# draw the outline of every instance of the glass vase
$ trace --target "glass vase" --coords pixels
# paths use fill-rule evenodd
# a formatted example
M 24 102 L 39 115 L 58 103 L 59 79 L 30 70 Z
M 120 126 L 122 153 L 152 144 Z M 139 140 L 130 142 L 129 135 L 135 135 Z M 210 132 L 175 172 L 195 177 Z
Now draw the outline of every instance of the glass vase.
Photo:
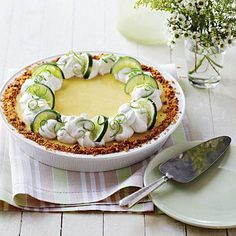
M 216 47 L 208 48 L 199 48 L 198 43 L 194 41 L 190 40 L 185 40 L 185 55 L 187 63 L 188 77 L 189 80 L 192 85 L 199 88 L 210 88 L 214 87 L 218 85 L 221 79 L 222 70 L 223 70 L 224 51 Z
M 117 0 L 116 10 L 117 16 L 117 28 L 121 34 L 130 40 L 143 44 L 154 45 L 167 43 L 167 21 L 169 13 L 162 11 L 158 11 L 150 10 L 149 8 L 145 7 L 134 8 L 136 0 Z

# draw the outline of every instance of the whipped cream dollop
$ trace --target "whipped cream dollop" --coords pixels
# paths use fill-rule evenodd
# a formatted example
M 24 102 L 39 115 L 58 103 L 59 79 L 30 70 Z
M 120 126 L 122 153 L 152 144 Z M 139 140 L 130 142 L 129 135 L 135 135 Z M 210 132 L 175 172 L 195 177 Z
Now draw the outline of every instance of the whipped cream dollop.
M 20 99 L 19 102 L 22 112 L 23 110 L 22 117 L 23 121 L 27 124 L 30 125 L 37 113 L 39 113 L 39 112 L 50 108 L 45 99 L 34 97 L 30 94 L 26 92 Z
M 118 57 L 113 54 L 105 54 L 98 60 L 99 68 L 99 74 L 102 75 L 109 74 L 111 70 L 112 66 L 113 66 L 117 59 L 117 58 Z
M 119 74 L 115 74 L 115 78 L 120 81 L 124 83 L 126 83 L 128 81 L 129 77 L 129 73 L 131 72 L 131 68 L 125 68 L 121 69 L 118 73 Z
M 91 127 L 86 127 L 86 125 L 84 121 L 86 117 L 84 117 L 83 115 L 78 117 L 73 117 L 67 118 L 67 122 L 65 122 L 65 126 L 64 127 L 68 134 L 77 140 L 78 139 L 84 136 L 85 131 L 88 131 L 84 129 L 87 128 L 89 129 Z M 88 124 L 87 126 L 89 126 Z
M 97 60 L 93 59 L 92 69 L 88 79 L 91 79 L 97 76 L 99 71 L 99 64 Z
M 47 86 L 54 92 L 60 89 L 62 85 L 62 80 L 56 77 L 51 73 L 47 71 L 45 71 L 45 72 L 39 75 L 34 77 L 35 78 L 25 80 L 25 81 L 22 85 L 21 89 L 21 93 L 22 93 L 26 92 L 27 88 L 32 85 L 36 83 L 40 83 L 45 85 Z
M 59 141 L 64 140 L 64 142 L 69 143 L 74 143 L 79 142 L 80 146 L 93 147 L 97 145 L 102 145 L 104 144 L 104 140 L 98 143 L 93 141 L 91 137 L 91 132 L 89 131 L 93 130 L 93 123 L 89 120 L 87 115 L 86 113 L 82 113 L 79 117 L 73 116 L 62 116 L 61 119 L 64 124 L 63 131 L 58 134 L 60 136 L 58 139 Z
M 131 127 L 124 124 L 121 124 L 121 132 L 120 132 L 115 136 L 115 140 L 119 142 L 120 141 L 122 141 L 129 138 L 134 134 L 134 130 Z
M 121 105 L 117 112 L 119 112 L 125 115 L 126 119 L 126 122 L 124 122 L 125 125 L 130 126 L 133 130 L 133 131 L 137 133 L 141 133 L 147 131 L 147 112 L 145 108 L 139 108 L 139 105 L 134 102 L 133 103 L 134 107 L 138 107 L 136 108 L 132 108 L 129 104 L 125 104 Z
M 116 131 L 115 129 L 116 129 L 115 125 L 114 124 L 114 118 L 112 117 L 108 119 L 108 127 L 106 132 L 103 138 L 104 142 L 110 142 L 114 140 L 115 140 L 115 135 L 114 135 Z
M 33 79 L 26 79 L 24 83 L 22 84 L 21 89 L 21 93 L 24 93 L 27 89 L 27 88 L 35 83 Z
M 96 144 L 96 143 L 91 140 L 90 136 L 90 132 L 86 131 L 88 132 L 85 132 L 83 137 L 78 138 L 77 141 L 78 142 L 80 146 L 85 147 L 93 147 L 98 144 Z
M 137 108 L 133 108 L 128 104 L 122 104 L 118 110 L 118 114 L 114 117 L 108 119 L 109 125 L 107 131 L 104 137 L 104 141 L 107 142 L 114 141 L 112 140 L 121 141 L 130 138 L 134 133 L 134 132 L 138 133 L 142 133 L 147 131 L 147 112 L 146 108 L 138 108 L 139 106 L 137 103 Z M 135 103 L 134 101 L 133 104 Z
M 134 122 L 131 126 L 134 131 L 134 132 L 138 133 L 142 133 L 147 131 L 147 112 L 145 108 L 141 108 L 139 109 L 134 109 L 135 116 L 135 120 Z
M 44 125 L 41 126 L 39 130 L 39 134 L 43 137 L 49 139 L 55 139 L 57 136 L 56 130 L 56 126 L 58 123 L 59 122 L 53 119 L 50 119 L 46 121 Z
M 152 88 L 154 87 L 146 86 L 145 85 L 140 87 L 135 87 L 131 94 L 131 98 L 132 96 L 133 100 L 137 100 L 141 98 L 150 98 L 155 104 L 158 112 L 160 110 L 162 106 L 161 95 L 161 90 L 156 89 Z
M 122 123 L 121 124 L 117 122 L 116 118 L 112 117 L 114 118 L 109 118 L 108 122 L 109 122 L 108 128 L 104 137 L 103 136 L 103 141 L 106 142 L 110 142 L 115 140 L 117 141 L 121 141 L 130 138 L 134 133 L 133 129 L 128 125 L 127 124 L 126 122 Z
M 116 79 L 124 83 L 128 83 L 126 82 L 130 79 L 129 78 L 133 77 L 133 76 L 141 73 L 147 75 L 153 75 L 149 72 L 144 72 L 141 70 L 134 69 L 126 67 L 122 69 L 118 72 L 119 73 L 114 75 Z
M 83 77 L 83 66 L 84 60 L 82 60 L 81 55 L 76 54 L 75 52 L 71 52 L 63 56 L 58 60 L 57 64 L 63 72 L 65 79 L 69 79 L 75 76 L 78 77 Z M 89 79 L 91 79 L 97 76 L 99 72 L 99 65 L 98 60 L 92 59 L 92 67 L 91 72 L 88 78 Z
M 19 104 L 22 111 L 24 111 L 27 107 L 29 101 L 33 98 L 31 94 L 29 93 L 24 93 L 21 97 L 19 101 Z
M 126 118 L 124 122 L 127 126 L 131 126 L 135 121 L 135 113 L 133 109 L 129 106 L 130 105 L 126 103 L 124 104 L 123 104 L 119 107 L 118 112 L 118 114 L 124 114 Z
M 65 79 L 69 79 L 75 76 L 80 77 L 82 77 L 82 61 L 77 57 L 75 53 L 71 52 L 69 53 L 64 55 L 58 60 L 57 64 L 63 72 Z
M 38 76 L 35 76 L 34 78 L 34 82 L 37 83 L 41 83 L 47 86 L 54 92 L 60 89 L 62 85 L 62 80 L 56 77 L 51 73 L 48 71 L 46 71 L 42 73 Z
M 109 125 L 107 131 L 104 137 L 104 141 L 107 142 L 113 141 L 114 140 L 119 141 L 130 138 L 133 135 L 134 131 L 130 126 L 135 122 L 135 113 L 129 105 L 128 103 L 121 105 L 118 110 L 118 114 L 115 117 L 111 118 L 108 119 Z
M 70 135 L 64 128 L 62 128 L 58 130 L 57 133 L 57 140 L 63 143 L 70 144 L 74 144 L 78 141 L 76 139 L 71 136 Z

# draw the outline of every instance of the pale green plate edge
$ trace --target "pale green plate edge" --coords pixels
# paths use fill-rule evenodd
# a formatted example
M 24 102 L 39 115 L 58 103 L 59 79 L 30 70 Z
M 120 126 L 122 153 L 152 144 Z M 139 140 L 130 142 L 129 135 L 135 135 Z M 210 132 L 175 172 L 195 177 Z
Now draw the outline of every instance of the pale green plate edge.
M 200 227 L 206 228 L 217 229 L 236 228 L 236 218 L 234 224 L 229 224 L 225 223 L 223 224 L 219 224 L 207 222 L 203 222 L 199 220 L 193 219 L 183 215 L 179 215 L 170 209 L 164 207 L 166 206 L 159 205 L 155 198 L 154 199 L 152 194 L 148 195 L 156 207 L 164 213 L 172 218 L 184 223 L 195 226 Z M 166 155 L 168 155 L 165 157 L 167 161 L 169 156 L 174 154 L 169 154 L 174 152 L 176 154 L 180 153 L 184 151 L 201 143 L 203 141 L 192 141 L 190 142 L 182 143 L 175 145 L 172 146 L 164 150 L 155 156 L 149 163 L 145 171 L 144 176 L 144 185 L 146 186 L 149 184 L 148 179 L 149 174 L 156 164 L 154 163 L 158 162 L 158 157 Z

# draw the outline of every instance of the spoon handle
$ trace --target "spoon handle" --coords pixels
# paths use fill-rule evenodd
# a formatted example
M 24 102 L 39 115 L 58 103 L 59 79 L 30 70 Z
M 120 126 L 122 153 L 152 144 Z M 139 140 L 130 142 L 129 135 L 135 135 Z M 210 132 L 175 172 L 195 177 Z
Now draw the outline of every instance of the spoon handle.
M 132 207 L 135 204 L 150 193 L 168 181 L 171 177 L 167 174 L 166 174 L 159 179 L 155 181 L 149 185 L 145 187 L 144 187 L 128 196 L 120 200 L 119 203 L 120 206 L 128 206 L 128 208 Z

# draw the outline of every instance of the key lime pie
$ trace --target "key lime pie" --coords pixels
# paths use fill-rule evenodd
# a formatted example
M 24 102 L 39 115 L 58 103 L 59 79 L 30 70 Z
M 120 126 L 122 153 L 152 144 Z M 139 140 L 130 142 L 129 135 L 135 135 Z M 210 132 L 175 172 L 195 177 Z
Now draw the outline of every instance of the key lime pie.
M 178 100 L 174 87 L 154 68 L 140 63 L 137 59 L 129 56 L 121 56 L 114 54 L 101 54 L 91 55 L 87 53 L 78 53 L 72 51 L 55 59 L 27 67 L 24 72 L 8 85 L 2 96 L 2 108 L 8 122 L 21 134 L 48 149 L 81 154 L 104 154 L 122 151 L 128 151 L 158 137 L 168 126 L 176 121 L 178 112 Z

